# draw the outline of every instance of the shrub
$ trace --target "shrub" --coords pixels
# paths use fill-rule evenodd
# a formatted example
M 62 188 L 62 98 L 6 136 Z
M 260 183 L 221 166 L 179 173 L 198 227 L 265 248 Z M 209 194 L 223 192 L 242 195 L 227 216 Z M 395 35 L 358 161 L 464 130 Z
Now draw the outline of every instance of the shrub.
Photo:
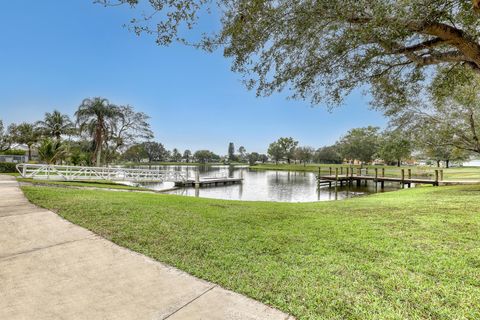
M 0 162 L 0 173 L 12 173 L 17 172 L 16 169 L 16 165 L 15 163 L 5 162 Z
M 0 155 L 26 155 L 26 151 L 25 150 L 15 149 L 9 149 L 11 150 L 2 151 L 1 150 Z

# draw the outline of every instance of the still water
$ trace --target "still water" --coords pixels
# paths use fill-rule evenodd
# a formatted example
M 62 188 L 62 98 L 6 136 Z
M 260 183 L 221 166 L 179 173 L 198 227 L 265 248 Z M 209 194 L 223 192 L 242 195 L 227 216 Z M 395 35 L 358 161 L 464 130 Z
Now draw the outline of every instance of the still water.
M 156 166 L 151 168 L 162 170 L 189 171 L 192 180 L 196 170 L 200 170 L 200 177 L 243 177 L 243 184 L 209 187 L 204 187 L 197 189 L 191 187 L 167 191 L 164 193 L 188 196 L 194 196 L 208 198 L 235 200 L 289 202 L 305 202 L 339 200 L 356 196 L 380 192 L 380 188 L 376 189 L 373 183 L 359 187 L 354 186 L 333 188 L 326 186 L 317 187 L 316 177 L 314 173 L 306 172 L 298 172 L 263 170 L 252 170 L 245 167 L 221 166 L 195 167 L 191 166 Z M 173 188 L 173 183 L 143 183 L 139 185 L 155 190 L 164 190 Z M 399 189 L 398 184 L 386 184 L 384 191 L 390 191 Z

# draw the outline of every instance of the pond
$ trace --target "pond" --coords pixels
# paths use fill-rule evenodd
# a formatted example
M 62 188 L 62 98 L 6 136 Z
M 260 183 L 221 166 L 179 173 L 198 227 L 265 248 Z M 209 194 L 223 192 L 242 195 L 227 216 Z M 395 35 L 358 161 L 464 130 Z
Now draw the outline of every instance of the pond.
M 376 189 L 374 184 L 370 182 L 367 186 L 347 186 L 335 188 L 325 185 L 318 188 L 315 173 L 308 172 L 261 170 L 253 170 L 246 167 L 220 166 L 204 166 L 200 167 L 188 166 L 151 166 L 156 169 L 164 170 L 189 171 L 192 178 L 197 169 L 200 173 L 200 177 L 224 176 L 233 177 L 243 177 L 243 184 L 198 188 L 191 187 L 165 191 L 165 193 L 178 195 L 220 199 L 235 200 L 289 202 L 308 202 L 338 200 L 379 192 L 398 190 L 400 185 L 394 183 L 390 184 L 386 183 L 384 189 Z M 173 183 L 141 183 L 140 185 L 157 191 L 170 189 L 174 187 Z

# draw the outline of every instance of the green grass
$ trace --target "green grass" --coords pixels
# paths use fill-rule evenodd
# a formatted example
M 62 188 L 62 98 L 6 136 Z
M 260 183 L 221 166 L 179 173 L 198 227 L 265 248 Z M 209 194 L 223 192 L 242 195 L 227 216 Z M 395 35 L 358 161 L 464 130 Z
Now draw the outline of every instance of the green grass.
M 20 175 L 20 173 L 16 172 L 12 172 L 10 173 L 0 173 L 2 175 L 7 175 L 17 177 L 21 176 Z
M 456 186 L 411 189 L 334 202 L 293 204 L 281 203 L 228 201 L 165 195 L 134 193 L 101 192 L 69 189 L 59 192 L 57 188 L 45 187 L 22 187 L 28 198 L 40 206 L 55 210 L 63 217 L 121 245 L 271 305 L 302 319 L 480 319 L 480 186 Z
M 328 174 L 331 166 L 333 175 L 336 167 L 340 169 L 342 167 L 346 170 L 347 165 L 327 164 L 308 164 L 305 166 L 302 164 L 258 164 L 260 165 L 251 166 L 250 169 L 261 170 L 271 170 L 311 172 L 317 173 L 320 166 L 322 174 Z M 378 168 L 380 174 L 382 168 L 385 168 L 385 176 L 398 177 L 401 175 L 401 169 L 405 169 L 405 175 L 407 175 L 407 170 L 410 169 L 413 177 L 427 177 L 434 179 L 436 167 L 422 166 L 404 166 L 400 167 L 392 166 L 362 166 L 369 169 L 369 174 L 374 175 L 374 168 Z M 457 167 L 453 168 L 438 168 L 444 171 L 444 180 L 476 180 L 480 181 L 480 167 Z M 361 166 L 352 166 L 355 168 L 359 168 Z
M 50 180 L 38 179 L 38 180 L 30 178 L 21 178 L 17 177 L 17 181 L 31 183 L 37 185 L 59 186 L 70 187 L 99 188 L 113 189 L 126 190 L 143 191 L 147 191 L 149 189 L 139 187 L 131 186 L 120 184 L 110 181 L 97 180 L 79 181 L 64 181 Z

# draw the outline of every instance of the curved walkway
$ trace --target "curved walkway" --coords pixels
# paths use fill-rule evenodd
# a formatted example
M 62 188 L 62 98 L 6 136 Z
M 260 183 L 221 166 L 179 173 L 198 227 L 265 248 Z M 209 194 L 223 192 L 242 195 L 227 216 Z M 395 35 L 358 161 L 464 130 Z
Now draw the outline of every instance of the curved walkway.
M 172 319 L 224 319 L 280 320 L 293 319 L 286 314 L 236 293 L 224 289 L 216 285 L 196 278 L 183 272 L 121 247 L 63 219 L 53 212 L 34 206 L 24 197 L 14 177 L 0 175 L 0 319 Z

